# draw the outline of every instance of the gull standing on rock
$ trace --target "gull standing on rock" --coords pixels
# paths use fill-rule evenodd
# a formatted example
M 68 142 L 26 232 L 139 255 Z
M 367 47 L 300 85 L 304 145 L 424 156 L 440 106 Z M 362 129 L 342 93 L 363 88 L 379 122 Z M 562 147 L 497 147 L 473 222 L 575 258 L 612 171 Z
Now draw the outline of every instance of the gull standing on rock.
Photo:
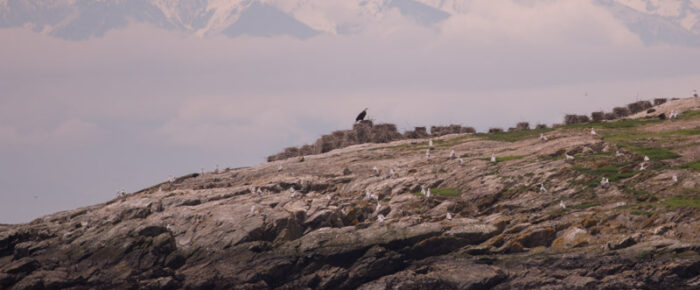
M 566 160 L 573 160 L 575 159 L 574 156 L 572 156 L 567 153 L 565 153 L 565 156 Z
M 390 178 L 394 178 L 395 176 L 395 172 L 393 168 L 391 169 L 390 170 Z
M 378 203 L 376 208 L 375 209 L 376 212 L 379 212 L 380 211 L 382 207 L 381 208 L 381 204 Z
M 492 153 L 490 161 L 493 163 L 496 163 L 497 159 L 496 158 L 495 153 Z
M 258 196 L 262 196 L 263 194 L 263 190 L 262 192 L 261 188 L 257 188 L 257 192 Z
M 279 165 L 277 171 L 279 172 L 283 171 L 283 166 L 281 165 Z
M 291 196 L 291 198 L 295 198 L 297 196 L 296 189 L 295 191 L 294 187 L 290 187 L 289 192 L 290 190 Z
M 618 149 L 616 152 L 616 156 L 615 154 L 616 157 L 620 157 L 624 156 L 623 152 L 622 154 Z
M 540 186 L 540 192 L 543 193 L 547 193 L 547 189 L 545 188 L 543 183 L 541 183 Z
M 375 174 L 375 175 L 379 175 L 379 169 L 375 166 L 374 165 L 373 170 Z
M 543 133 L 541 133 L 539 138 L 541 142 L 545 142 L 549 140 L 548 139 Z
M 596 136 L 597 134 L 597 132 L 593 129 L 595 128 L 591 128 L 591 135 Z
M 607 187 L 609 184 L 609 179 L 605 177 L 604 176 L 601 180 L 601 183 L 600 183 L 602 187 Z
M 384 215 L 383 214 L 379 214 L 377 217 L 377 219 L 379 223 L 383 223 L 386 219 Z
M 649 157 L 645 155 L 643 160 L 645 161 L 643 162 L 647 162 L 651 160 L 650 159 Z
M 255 215 L 256 213 L 256 207 L 254 204 L 251 208 L 250 215 Z
M 433 195 L 432 194 L 430 188 L 428 188 L 426 193 L 426 197 L 429 198 Z
M 426 190 L 424 185 L 421 185 L 421 193 L 424 197 L 426 194 Z
M 675 183 L 679 182 L 678 181 L 678 179 L 677 175 L 673 175 L 672 177 L 672 181 Z
M 456 153 L 455 150 L 451 150 L 449 157 L 449 159 L 454 159 L 456 157 Z
M 446 219 L 448 220 L 452 220 L 452 216 L 451 213 L 448 212 L 446 215 Z
M 459 165 L 463 165 L 464 162 L 462 158 L 460 157 L 459 156 L 458 161 Z
M 426 155 L 425 153 L 427 159 L 430 159 L 430 149 L 427 149 L 426 151 Z
M 433 148 L 434 146 L 433 140 L 431 137 L 429 140 L 429 145 L 428 143 L 429 147 L 429 148 Z
M 645 167 L 646 165 L 645 163 L 641 163 L 640 168 L 640 169 L 638 170 L 643 171 L 647 168 Z
M 564 200 L 560 201 L 559 205 L 562 209 L 566 209 L 566 206 L 564 202 L 562 201 Z
M 169 183 L 173 183 L 175 182 L 175 178 L 171 175 L 169 175 L 168 181 Z

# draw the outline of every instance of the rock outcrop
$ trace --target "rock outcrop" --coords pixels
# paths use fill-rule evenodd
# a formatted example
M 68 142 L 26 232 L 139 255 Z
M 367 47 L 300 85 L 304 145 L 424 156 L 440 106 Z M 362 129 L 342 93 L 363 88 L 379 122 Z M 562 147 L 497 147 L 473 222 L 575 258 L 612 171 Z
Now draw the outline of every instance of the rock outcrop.
M 698 104 L 686 99 L 662 104 L 683 112 L 678 120 L 639 119 L 595 124 L 598 135 L 590 135 L 590 129 L 577 124 L 553 129 L 522 130 L 492 134 L 450 134 L 435 139 L 430 158 L 425 157 L 428 139 L 407 139 L 379 144 L 360 144 L 304 157 L 303 162 L 294 157 L 253 167 L 189 175 L 101 204 L 46 216 L 22 225 L 0 225 L 0 289 L 112 288 L 339 289 L 584 289 L 595 288 L 618 289 L 700 289 L 700 201 L 698 164 L 699 120 Z M 424 128 L 412 132 L 419 138 L 427 137 Z M 423 186 L 433 194 L 429 197 L 420 193 Z M 540 133 L 549 137 L 545 143 L 538 138 Z M 454 149 L 461 161 L 449 156 Z M 604 176 L 610 184 L 600 184 Z

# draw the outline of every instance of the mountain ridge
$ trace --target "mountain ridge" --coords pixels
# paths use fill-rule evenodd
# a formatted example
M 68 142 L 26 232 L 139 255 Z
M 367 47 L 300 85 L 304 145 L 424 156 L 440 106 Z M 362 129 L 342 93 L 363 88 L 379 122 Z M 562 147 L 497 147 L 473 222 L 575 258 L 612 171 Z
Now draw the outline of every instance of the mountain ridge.
M 436 25 L 453 15 L 470 13 L 471 1 L 385 0 L 345 2 L 343 16 L 323 2 L 252 0 L 226 1 L 214 0 L 184 1 L 173 0 L 121 1 L 113 0 L 101 2 L 69 0 L 42 1 L 30 0 L 7 0 L 0 3 L 0 27 L 12 27 L 29 26 L 33 30 L 69 40 L 83 40 L 102 36 L 108 31 L 125 27 L 131 21 L 148 23 L 154 26 L 194 34 L 201 36 L 223 34 L 233 37 L 245 34 L 264 37 L 284 35 L 305 39 L 314 34 L 339 34 L 354 33 L 368 23 L 380 20 L 394 10 L 404 17 L 424 26 Z M 606 9 L 647 44 L 666 43 L 693 46 L 700 44 L 700 4 L 689 0 L 682 1 L 680 5 L 654 3 L 650 0 L 643 1 L 611 0 L 592 0 L 598 5 Z M 241 16 L 258 20 L 237 33 L 225 33 L 236 25 Z M 282 23 L 278 22 L 279 15 L 287 19 Z M 290 30 L 282 30 L 291 24 Z

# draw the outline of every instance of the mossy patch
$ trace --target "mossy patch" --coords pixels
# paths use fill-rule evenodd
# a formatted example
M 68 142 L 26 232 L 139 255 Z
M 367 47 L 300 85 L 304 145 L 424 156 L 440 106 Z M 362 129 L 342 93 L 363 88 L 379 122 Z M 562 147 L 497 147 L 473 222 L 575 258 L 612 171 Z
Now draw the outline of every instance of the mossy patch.
M 594 128 L 617 129 L 622 128 L 632 128 L 644 125 L 661 122 L 658 120 L 634 119 L 627 119 L 611 122 L 588 123 L 572 124 L 563 127 L 569 129 Z
M 586 209 L 592 207 L 600 205 L 596 203 L 592 203 L 590 202 L 588 203 L 584 203 L 572 206 L 570 207 L 573 209 Z
M 692 198 L 679 195 L 677 196 L 669 197 L 663 201 L 663 204 L 672 209 L 682 208 L 689 207 L 693 208 L 700 209 L 700 198 L 696 197 Z
M 688 169 L 696 171 L 700 171 L 700 160 L 696 160 L 698 161 L 695 161 L 683 164 L 677 167 L 683 169 Z
M 653 161 L 657 161 L 671 159 L 679 158 L 681 156 L 669 150 L 670 149 L 659 147 L 654 148 L 634 148 L 633 150 L 637 153 L 641 155 L 645 155 L 649 157 Z

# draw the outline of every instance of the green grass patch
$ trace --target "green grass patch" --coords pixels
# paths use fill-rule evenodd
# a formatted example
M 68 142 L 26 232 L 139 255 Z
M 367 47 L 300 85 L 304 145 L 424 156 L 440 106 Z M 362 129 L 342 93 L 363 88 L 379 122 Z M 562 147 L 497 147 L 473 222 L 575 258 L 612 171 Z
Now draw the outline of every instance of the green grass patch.
M 594 187 L 598 186 L 601 177 L 605 177 L 609 179 L 610 182 L 612 182 L 632 177 L 637 174 L 637 172 L 631 171 L 622 171 L 622 167 L 629 165 L 628 161 L 623 163 L 614 165 L 610 165 L 594 169 L 583 167 L 578 166 L 574 166 L 573 169 L 579 172 L 583 173 L 587 175 L 591 175 L 597 178 L 589 182 L 589 187 Z
M 672 209 L 675 209 L 688 207 L 700 209 L 700 199 L 698 198 L 688 198 L 683 196 L 677 195 L 679 196 L 674 196 L 667 199 L 663 201 L 663 204 Z
M 625 119 L 627 120 L 622 120 L 611 122 L 588 123 L 576 124 L 571 124 L 563 127 L 569 129 L 592 128 L 617 129 L 622 128 L 632 128 L 644 125 L 661 122 L 658 120 L 632 119 Z
M 635 208 L 631 208 L 630 211 L 631 214 L 636 215 L 643 215 L 648 217 L 654 214 L 650 211 L 647 211 Z
M 670 149 L 659 147 L 654 148 L 634 148 L 633 150 L 640 155 L 644 155 L 648 156 L 651 160 L 656 161 L 662 160 L 679 158 L 681 156 L 669 150 Z
M 596 203 L 583 203 L 576 205 L 570 207 L 573 209 L 586 209 L 592 207 L 600 205 Z
M 532 130 L 514 131 L 509 132 L 493 133 L 480 133 L 476 135 L 489 140 L 507 142 L 513 142 L 535 138 L 539 138 L 540 134 L 548 132 L 554 129 L 536 129 Z
M 693 111 L 688 111 L 681 114 L 680 113 L 679 119 L 684 120 L 688 120 L 698 118 L 700 118 L 700 110 L 691 110 Z
M 700 160 L 696 160 L 698 161 L 695 161 L 683 164 L 678 166 L 678 168 L 684 169 L 688 169 L 696 171 L 700 171 Z

